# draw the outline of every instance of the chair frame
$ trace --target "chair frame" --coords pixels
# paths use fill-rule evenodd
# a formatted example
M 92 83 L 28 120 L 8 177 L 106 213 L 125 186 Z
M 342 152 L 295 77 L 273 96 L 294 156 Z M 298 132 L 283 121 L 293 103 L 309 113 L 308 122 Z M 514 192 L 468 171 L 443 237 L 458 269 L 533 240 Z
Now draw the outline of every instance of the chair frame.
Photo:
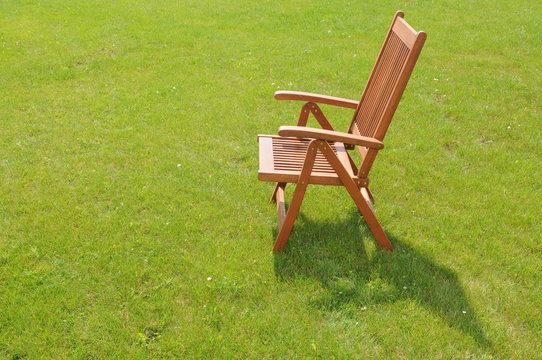
M 260 163 L 259 176 L 260 180 L 277 182 L 270 200 L 277 203 L 279 231 L 273 248 L 275 252 L 281 251 L 287 242 L 300 209 L 308 184 L 315 184 L 344 186 L 356 205 L 380 247 L 392 252 L 393 246 L 376 217 L 373 207 L 374 198 L 368 187 L 369 183 L 368 175 L 377 154 L 384 146 L 382 141 L 425 41 L 426 35 L 423 31 L 417 32 L 403 20 L 404 12 L 398 11 L 394 17 L 360 101 L 297 91 L 277 91 L 274 97 L 278 100 L 294 100 L 307 101 L 301 108 L 297 126 L 280 126 L 277 136 L 259 135 L 260 151 Z M 392 33 L 402 41 L 409 49 L 397 79 L 389 92 L 389 98 L 375 100 L 368 88 L 380 86 L 375 77 L 385 49 Z M 273 158 L 272 142 L 288 142 L 289 148 L 302 149 L 306 146 L 306 151 L 302 160 L 299 153 L 287 152 L 286 156 L 297 156 L 303 163 L 300 171 L 276 170 L 274 163 L 282 160 Z M 330 105 L 357 110 L 347 133 L 335 131 L 321 109 L 317 104 Z M 363 118 L 363 104 L 373 101 L 385 101 L 382 114 L 377 120 L 372 136 L 364 136 L 356 122 L 359 115 Z M 284 191 L 287 183 L 297 183 L 288 210 L 285 203 Z M 346 150 L 351 150 L 357 147 L 363 160 L 358 168 Z M 310 128 L 306 127 L 310 113 L 315 117 L 322 129 Z M 323 170 L 323 166 L 327 166 L 327 172 Z M 324 157 L 327 164 L 323 165 Z M 330 174 L 330 168 L 335 172 Z

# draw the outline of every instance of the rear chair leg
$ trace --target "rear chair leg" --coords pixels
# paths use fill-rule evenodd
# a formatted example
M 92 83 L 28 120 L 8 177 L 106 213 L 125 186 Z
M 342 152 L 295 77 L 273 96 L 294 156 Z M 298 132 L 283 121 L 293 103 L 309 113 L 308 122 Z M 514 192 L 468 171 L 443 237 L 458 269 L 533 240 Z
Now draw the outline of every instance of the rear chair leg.
M 274 190 L 270 199 L 270 203 L 271 201 L 272 203 L 276 202 L 277 192 L 279 188 L 283 188 L 281 189 L 284 190 L 287 184 L 288 183 L 282 182 L 278 182 L 276 185 Z
M 368 188 L 364 187 L 363 186 L 360 190 L 361 193 L 363 197 L 369 206 L 373 209 L 374 209 L 373 207 L 374 201 L 371 193 Z
M 372 204 L 376 203 L 375 202 L 372 192 L 368 189 L 370 188 L 365 188 L 367 191 L 370 198 Z
M 276 195 L 275 199 L 276 199 L 277 208 L 278 216 L 278 223 L 279 229 L 281 229 L 285 219 L 286 213 L 285 201 L 284 196 L 284 188 L 282 187 L 277 186 Z
M 288 240 L 294 224 L 300 209 L 303 198 L 306 190 L 307 184 L 298 183 L 294 192 L 292 200 L 288 208 L 286 215 L 281 222 L 281 210 L 279 207 L 279 224 L 280 228 L 273 250 L 274 252 L 278 252 L 282 250 L 286 244 Z

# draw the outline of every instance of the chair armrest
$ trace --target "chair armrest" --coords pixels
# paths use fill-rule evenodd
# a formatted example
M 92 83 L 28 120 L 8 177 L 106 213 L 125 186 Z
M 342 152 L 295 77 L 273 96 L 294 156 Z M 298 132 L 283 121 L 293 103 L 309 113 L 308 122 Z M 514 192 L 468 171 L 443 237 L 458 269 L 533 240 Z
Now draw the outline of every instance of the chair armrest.
M 354 100 L 347 99 L 336 97 L 304 92 L 292 91 L 277 91 L 274 95 L 275 99 L 280 100 L 296 100 L 307 101 L 324 104 L 331 105 L 348 108 L 355 109 L 357 108 L 359 102 Z
M 318 139 L 323 140 L 341 142 L 347 144 L 362 146 L 378 150 L 383 148 L 384 146 L 382 142 L 374 138 L 329 130 L 310 128 L 299 126 L 280 126 L 278 132 L 280 136 Z

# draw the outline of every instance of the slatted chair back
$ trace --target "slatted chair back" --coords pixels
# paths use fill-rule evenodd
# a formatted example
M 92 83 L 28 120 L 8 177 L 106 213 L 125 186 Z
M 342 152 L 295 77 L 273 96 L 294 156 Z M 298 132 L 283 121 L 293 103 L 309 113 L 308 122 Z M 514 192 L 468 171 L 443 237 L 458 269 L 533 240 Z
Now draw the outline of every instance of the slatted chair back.
M 427 35 L 423 32 L 416 32 L 403 18 L 405 13 L 397 12 L 388 32 L 353 118 L 349 132 L 358 135 L 372 137 L 382 141 L 385 135 L 424 43 Z M 362 156 L 363 160 L 358 172 L 358 177 L 366 179 L 378 150 L 368 149 L 364 147 L 358 147 Z

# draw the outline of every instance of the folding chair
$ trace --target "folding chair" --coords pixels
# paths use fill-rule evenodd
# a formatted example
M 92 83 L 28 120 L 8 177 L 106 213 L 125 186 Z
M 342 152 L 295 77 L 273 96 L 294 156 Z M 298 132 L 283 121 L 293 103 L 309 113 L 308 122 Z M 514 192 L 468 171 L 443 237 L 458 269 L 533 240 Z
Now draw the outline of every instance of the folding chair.
M 277 91 L 274 96 L 278 100 L 296 100 L 307 101 L 302 107 L 297 126 L 281 126 L 278 131 L 279 136 L 265 135 L 258 135 L 259 147 L 259 180 L 277 183 L 270 200 L 277 202 L 279 230 L 273 251 L 281 251 L 287 242 L 300 208 L 307 186 L 311 184 L 344 186 L 352 198 L 379 245 L 384 249 L 393 250 L 393 246 L 384 232 L 373 211 L 373 197 L 368 187 L 369 181 L 368 176 L 378 151 L 383 148 L 383 140 L 426 38 L 426 33 L 415 31 L 403 18 L 405 13 L 398 11 L 395 15 L 360 101 L 351 100 L 316 94 L 291 91 Z M 354 115 L 347 133 L 334 131 L 317 103 L 355 109 Z M 287 183 L 297 183 L 291 202 L 286 212 L 284 192 Z M 358 168 L 347 151 L 357 148 L 363 160 Z M 310 113 L 314 116 L 323 129 L 305 127 Z

